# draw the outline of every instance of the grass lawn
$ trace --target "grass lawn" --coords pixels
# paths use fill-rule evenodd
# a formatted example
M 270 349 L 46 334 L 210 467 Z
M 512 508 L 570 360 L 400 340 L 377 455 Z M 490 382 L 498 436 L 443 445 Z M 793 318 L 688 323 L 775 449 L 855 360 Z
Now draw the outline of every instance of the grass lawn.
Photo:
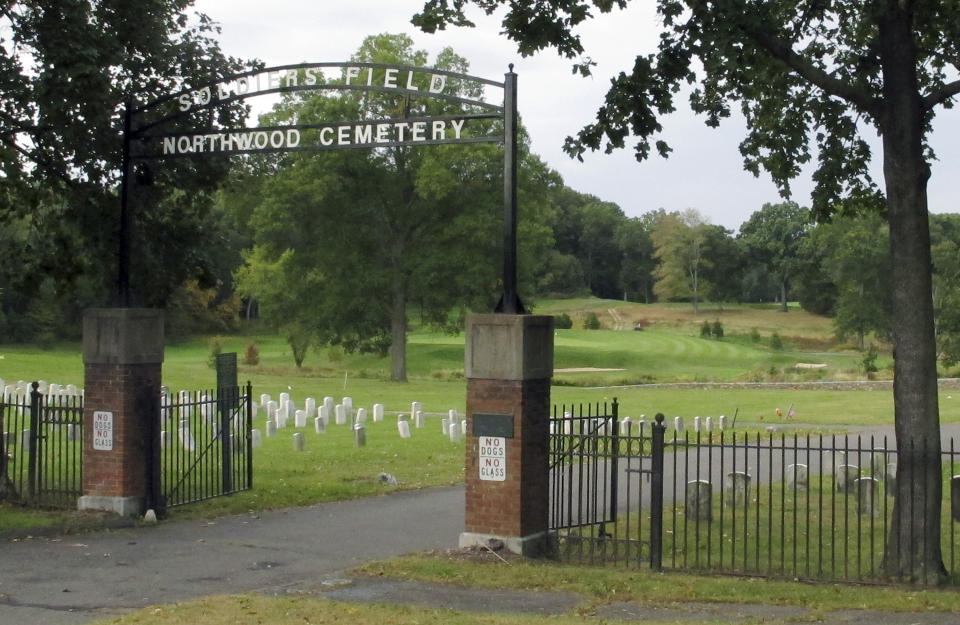
M 171 509 L 171 518 L 203 518 L 262 510 L 296 506 L 382 494 L 397 489 L 413 489 L 464 483 L 464 442 L 452 442 L 442 431 L 440 416 L 428 416 L 424 428 L 412 428 L 410 439 L 400 439 L 395 416 L 389 415 L 381 422 L 373 422 L 369 416 L 366 423 L 366 446 L 356 447 L 351 427 L 331 423 L 324 434 L 314 433 L 312 421 L 307 429 L 283 428 L 273 437 L 263 437 L 263 446 L 254 450 L 254 486 L 252 490 Z M 304 433 L 306 440 L 305 451 L 293 451 L 292 434 L 296 431 Z M 399 483 L 398 487 L 382 483 L 378 479 L 379 473 L 390 473 Z M 265 430 L 262 412 L 254 424 L 257 429 Z
M 623 369 L 609 372 L 586 371 L 557 374 L 552 392 L 553 404 L 608 403 L 618 398 L 621 416 L 649 417 L 661 411 L 669 418 L 726 415 L 730 424 L 736 414 L 738 428 L 762 429 L 770 425 L 789 425 L 775 410 L 796 412 L 795 421 L 823 431 L 828 427 L 886 425 L 894 423 L 891 391 L 793 390 L 713 387 L 691 388 L 637 386 L 610 389 L 607 385 L 641 381 L 745 381 L 769 378 L 799 380 L 824 377 L 855 378 L 860 354 L 848 351 L 825 351 L 820 342 L 830 334 L 830 320 L 793 310 L 784 315 L 771 306 L 744 306 L 706 311 L 694 319 L 689 306 L 628 304 L 601 300 L 564 300 L 540 303 L 538 313 L 597 311 L 608 321 L 610 308 L 628 320 L 656 321 L 644 331 L 560 330 L 556 332 L 556 368 Z M 417 330 L 408 336 L 408 383 L 389 382 L 389 359 L 372 355 L 346 354 L 337 347 L 310 352 L 303 368 L 295 368 L 289 347 L 281 337 L 266 334 L 218 337 L 223 352 L 237 352 L 241 360 L 250 343 L 259 348 L 259 364 L 239 366 L 239 380 L 252 382 L 255 397 L 289 392 L 300 407 L 306 397 L 351 397 L 358 408 L 383 403 L 389 415 L 383 424 L 369 424 L 367 448 L 356 450 L 348 429 L 332 427 L 322 437 L 307 428 L 307 452 L 293 454 L 289 431 L 267 440 L 254 454 L 254 491 L 185 508 L 174 514 L 211 515 L 293 505 L 380 493 L 385 488 L 372 480 L 380 471 L 397 475 L 402 489 L 457 483 L 463 476 L 463 447 L 443 439 L 438 421 L 450 408 L 465 412 L 466 395 L 463 374 L 464 336 Z M 40 379 L 83 385 L 83 364 L 79 344 L 67 344 L 48 351 L 21 345 L 0 346 L 0 376 L 8 381 Z M 208 389 L 215 385 L 215 372 L 207 364 L 211 351 L 211 338 L 174 342 L 166 347 L 163 380 L 172 391 Z M 412 401 L 421 402 L 431 424 L 408 441 L 401 441 L 396 433 L 394 413 L 409 413 Z M 731 331 L 755 328 L 763 335 L 774 327 L 788 340 L 785 350 L 773 350 L 764 342 Z M 960 394 L 941 393 L 941 420 L 946 423 L 960 422 Z M 700 338 L 698 325 L 706 318 L 720 318 L 729 330 L 724 340 Z M 798 372 L 791 367 L 798 362 L 827 363 L 826 370 Z M 803 351 L 807 343 L 816 344 L 816 351 Z
M 812 585 L 742 578 L 710 577 L 605 568 L 565 566 L 547 562 L 519 561 L 478 563 L 437 554 L 411 556 L 364 566 L 362 572 L 371 575 L 435 582 L 489 590 L 492 603 L 498 589 L 571 592 L 581 596 L 581 604 L 565 614 L 548 616 L 463 612 L 431 608 L 334 602 L 316 597 L 266 597 L 254 594 L 228 597 L 211 597 L 170 605 L 154 606 L 97 622 L 93 625 L 228 625 L 254 625 L 265 623 L 288 625 L 335 623 L 342 625 L 367 625 L 374 622 L 402 625 L 566 625 L 610 622 L 592 615 L 600 607 L 611 602 L 634 601 L 652 609 L 678 603 L 701 602 L 803 607 L 809 609 L 809 618 L 781 617 L 773 611 L 767 616 L 748 621 L 711 614 L 681 620 L 686 625 L 729 625 L 747 622 L 761 622 L 773 625 L 821 622 L 833 610 L 874 610 L 903 613 L 960 611 L 960 595 L 950 590 L 915 590 L 903 588 L 851 587 L 830 584 Z M 654 625 L 677 624 L 676 620 L 643 620 Z
M 794 309 L 785 315 L 766 305 L 703 310 L 696 318 L 688 305 L 638 305 L 598 300 L 540 302 L 537 313 L 569 312 L 575 319 L 575 329 L 556 331 L 556 368 L 619 369 L 615 371 L 563 372 L 556 376 L 551 398 L 555 404 L 620 401 L 620 416 L 692 416 L 737 415 L 738 431 L 763 431 L 767 425 L 789 425 L 776 411 L 797 413 L 793 421 L 815 430 L 835 427 L 893 425 L 891 391 L 788 390 L 761 388 L 638 386 L 611 389 L 610 385 L 656 382 L 857 379 L 861 354 L 832 345 L 830 321 Z M 252 381 L 255 396 L 289 392 L 300 406 L 306 397 L 352 397 L 356 408 L 383 402 L 389 414 L 382 423 L 367 422 L 367 446 L 357 449 L 349 427 L 331 425 L 323 435 L 306 428 L 306 451 L 293 452 L 290 427 L 267 439 L 254 453 L 254 490 L 172 510 L 171 517 L 206 517 L 378 494 L 394 488 L 415 488 L 462 483 L 464 446 L 441 435 L 440 416 L 452 408 L 464 413 L 463 337 L 419 330 L 408 337 L 408 383 L 389 382 L 389 359 L 328 349 L 310 353 L 303 369 L 294 368 L 289 346 L 279 337 L 264 335 L 219 338 L 223 351 L 243 354 L 252 342 L 259 349 L 260 363 L 240 366 L 239 379 Z M 591 608 L 616 600 L 633 600 L 654 606 L 676 601 L 716 601 L 808 606 L 820 612 L 844 608 L 901 611 L 960 611 L 960 595 L 950 591 L 842 587 L 723 577 L 715 578 L 533 562 L 478 563 L 438 554 L 424 554 L 365 566 L 367 574 L 453 583 L 470 587 L 568 591 L 584 598 L 580 608 L 568 614 L 549 617 L 460 613 L 422 608 L 344 604 L 313 597 L 212 597 L 169 606 L 155 606 L 101 622 L 122 625 L 301 623 L 413 623 L 558 624 L 591 622 Z M 79 344 L 43 351 L 27 346 L 0 346 L 0 376 L 8 381 L 40 379 L 83 385 L 83 368 Z M 208 338 L 169 344 L 163 368 L 164 383 L 173 390 L 213 388 L 215 372 L 206 364 L 211 352 Z M 69 523 L 60 515 L 0 507 L 0 529 Z M 412 401 L 420 401 L 429 415 L 425 429 L 415 429 L 409 441 L 398 438 L 395 412 L 408 413 Z M 582 330 L 577 322 L 594 311 L 608 328 L 618 319 L 645 326 L 645 331 Z M 941 421 L 960 423 L 960 393 L 941 392 Z M 722 321 L 727 334 L 723 340 L 701 338 L 698 330 L 704 319 Z M 785 349 L 771 349 L 768 336 L 776 331 L 784 338 Z M 386 486 L 376 478 L 381 471 L 396 476 L 400 486 Z M 797 370 L 795 363 L 827 364 L 825 369 Z M 880 357 L 881 370 L 889 366 L 889 358 Z M 254 427 L 264 428 L 262 413 Z

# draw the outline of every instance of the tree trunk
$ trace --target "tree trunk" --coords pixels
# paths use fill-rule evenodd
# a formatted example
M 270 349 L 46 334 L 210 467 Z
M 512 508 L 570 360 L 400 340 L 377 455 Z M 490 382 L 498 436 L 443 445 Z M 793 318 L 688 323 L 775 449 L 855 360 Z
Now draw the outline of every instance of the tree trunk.
M 786 284 L 786 280 L 781 280 L 780 285 L 780 294 L 781 312 L 788 313 L 787 293 Z
M 406 309 L 406 295 L 405 286 L 401 280 L 395 280 L 392 289 L 391 328 L 391 345 L 390 349 L 391 359 L 391 377 L 392 381 L 407 382 L 406 363 L 406 332 L 407 328 Z
M 893 344 L 895 357 L 894 382 L 895 426 L 898 452 L 896 488 L 893 514 L 882 565 L 884 572 L 892 578 L 927 583 L 943 583 L 947 578 L 940 545 L 942 484 L 935 342 L 932 297 L 931 260 L 926 188 L 929 170 L 922 156 L 923 112 L 916 76 L 916 53 L 912 38 L 910 16 L 898 0 L 890 0 L 881 21 L 879 33 L 884 81 L 884 101 L 880 122 L 883 139 L 883 164 L 890 230 Z

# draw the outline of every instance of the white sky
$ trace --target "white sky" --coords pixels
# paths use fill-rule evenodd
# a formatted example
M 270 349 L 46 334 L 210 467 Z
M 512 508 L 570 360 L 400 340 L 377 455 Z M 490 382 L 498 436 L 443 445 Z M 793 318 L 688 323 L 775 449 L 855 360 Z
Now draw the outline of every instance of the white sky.
M 666 160 L 656 156 L 637 164 L 630 148 L 610 154 L 588 153 L 583 164 L 562 153 L 563 140 L 592 120 L 605 95 L 610 78 L 631 68 L 635 55 L 654 51 L 658 33 L 653 3 L 633 2 L 629 9 L 590 20 L 580 32 L 587 55 L 597 62 L 591 79 L 572 75 L 570 62 L 549 49 L 533 57 L 521 58 L 512 42 L 502 35 L 499 20 L 475 11 L 471 17 L 478 25 L 472 29 L 450 29 L 429 36 L 410 24 L 410 18 L 423 7 L 422 0 L 195 0 L 195 8 L 218 22 L 222 28 L 221 45 L 226 54 L 242 58 L 262 60 L 268 67 L 303 62 L 347 61 L 369 34 L 405 33 L 411 36 L 417 48 L 429 51 L 431 63 L 438 51 L 448 46 L 469 61 L 472 75 L 500 80 L 511 62 L 518 75 L 518 108 L 531 137 L 533 151 L 561 174 L 568 187 L 616 203 L 630 217 L 661 207 L 669 211 L 696 208 L 712 222 L 734 230 L 765 203 L 781 201 L 775 187 L 766 175 L 756 178 L 744 171 L 737 147 L 745 134 L 742 120 L 730 119 L 717 130 L 706 127 L 701 119 L 686 110 L 684 98 L 677 102 L 678 111 L 662 121 L 664 138 L 675 151 Z M 928 190 L 931 212 L 960 212 L 955 175 L 960 165 L 960 107 L 938 113 L 932 144 L 940 160 L 934 163 Z M 808 174 L 793 183 L 793 200 L 809 207 L 811 185 Z M 878 163 L 873 177 L 882 184 Z

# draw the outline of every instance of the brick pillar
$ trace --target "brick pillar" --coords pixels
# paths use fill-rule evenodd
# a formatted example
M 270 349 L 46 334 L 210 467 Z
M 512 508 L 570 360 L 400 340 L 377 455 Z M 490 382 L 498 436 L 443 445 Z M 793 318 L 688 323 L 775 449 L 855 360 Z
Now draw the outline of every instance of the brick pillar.
M 83 493 L 77 508 L 112 511 L 124 517 L 143 513 L 146 502 L 154 498 L 151 466 L 159 444 L 154 427 L 159 421 L 159 400 L 163 354 L 163 312 L 154 309 L 115 308 L 86 310 L 83 323 L 83 348 L 85 371 L 85 390 L 83 460 Z
M 549 494 L 548 463 L 550 384 L 553 368 L 553 316 L 489 314 L 470 316 L 467 321 L 466 361 L 467 391 L 466 512 L 465 531 L 460 537 L 460 547 L 485 544 L 492 538 L 500 539 L 510 551 L 531 557 L 548 552 L 548 498 Z

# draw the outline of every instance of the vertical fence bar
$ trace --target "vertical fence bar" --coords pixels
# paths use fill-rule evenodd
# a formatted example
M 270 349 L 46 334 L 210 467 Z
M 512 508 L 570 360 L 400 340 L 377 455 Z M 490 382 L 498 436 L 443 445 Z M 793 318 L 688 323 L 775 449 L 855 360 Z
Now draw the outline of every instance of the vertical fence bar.
M 724 514 L 725 510 L 724 503 L 724 498 L 721 493 L 720 502 L 720 520 L 718 534 L 719 546 L 719 561 L 718 565 L 721 570 L 723 569 L 724 555 Z M 719 436 L 720 462 L 719 473 L 722 488 L 723 479 L 725 472 L 725 442 L 724 433 L 721 429 Z M 731 562 L 734 559 L 731 553 Z M 733 515 L 735 519 L 736 514 L 734 511 Z M 734 510 L 737 507 L 733 506 Z
M 781 434 L 780 441 L 780 465 L 781 469 L 780 480 L 781 487 L 779 488 L 780 496 L 780 520 L 779 524 L 780 532 L 780 574 L 785 576 L 786 556 L 786 545 L 785 540 L 787 531 L 786 522 L 786 489 L 783 480 L 783 470 L 786 460 L 786 439 L 785 434 Z M 774 473 L 773 458 L 771 457 L 771 462 L 769 476 L 769 485 L 772 495 L 774 483 Z M 773 505 L 771 496 L 771 506 Z
M 619 450 L 619 440 L 618 399 L 614 397 L 612 403 L 612 415 L 606 416 L 607 422 L 612 428 L 610 439 L 609 459 L 610 505 L 609 519 L 615 524 L 617 520 L 618 506 Z
M 713 449 L 712 432 L 707 431 L 707 471 L 708 481 L 712 486 L 713 482 Z M 706 556 L 706 564 L 707 568 L 711 568 L 712 558 L 712 544 L 713 534 L 712 530 L 713 526 L 712 522 L 707 522 L 707 529 Z M 722 473 L 721 478 L 722 481 Z M 722 524 L 722 516 L 721 521 Z
M 737 540 L 737 505 L 731 506 L 731 525 L 730 534 L 731 538 L 730 561 L 732 569 L 735 571 L 737 566 L 736 552 Z M 732 446 L 731 471 L 734 475 L 737 471 L 737 439 L 735 430 L 732 434 L 731 448 Z M 721 491 L 721 519 L 723 514 L 723 505 L 724 497 Z M 724 432 L 721 432 L 721 446 L 725 444 Z M 724 473 L 724 468 L 721 463 L 721 477 Z M 722 526 L 721 528 L 721 536 L 723 536 Z
M 954 438 L 951 436 L 949 447 L 950 467 L 949 474 L 951 479 L 949 483 L 949 514 L 948 518 L 950 543 L 950 555 L 949 559 L 951 576 L 956 574 L 955 563 L 955 554 L 956 536 L 955 534 L 956 520 L 953 516 L 956 504 L 953 500 L 953 489 L 952 478 L 955 474 L 955 451 Z M 899 467 L 899 457 L 897 466 Z
M 28 500 L 31 505 L 37 505 L 37 473 L 38 465 L 40 417 L 41 395 L 38 390 L 38 384 L 35 380 L 32 384 L 32 389 L 29 395 L 30 401 L 30 421 L 27 464 Z
M 663 424 L 664 416 L 661 412 L 654 417 L 656 422 L 652 427 L 651 490 L 650 554 L 650 568 L 657 571 L 662 570 L 663 511 L 664 444 L 665 432 L 666 428 Z
M 677 444 L 678 440 L 676 428 L 675 427 L 672 448 L 673 453 L 671 454 L 673 467 L 672 475 L 673 475 L 672 504 L 671 508 L 672 512 L 671 545 L 671 567 L 676 569 L 677 563 L 677 539 L 678 535 L 677 526 L 677 486 L 678 464 L 678 448 Z
M 761 498 L 760 496 L 761 490 L 758 484 L 757 492 L 755 518 L 755 534 L 756 538 L 755 557 L 755 570 L 758 574 L 761 569 L 761 559 L 759 546 L 761 533 Z M 756 461 L 755 459 L 758 476 L 761 468 L 761 435 L 759 431 L 756 434 Z
M 247 398 L 246 405 L 246 421 L 244 429 L 245 433 L 246 459 L 246 489 L 252 489 L 254 485 L 253 480 L 253 447 L 252 440 L 253 398 L 252 383 L 248 381 L 246 387 L 246 394 Z
M 216 404 L 219 422 L 219 433 L 220 445 L 222 492 L 227 494 L 233 490 L 232 441 L 233 436 L 231 420 L 233 411 L 239 409 L 238 403 L 239 387 L 217 388 Z

